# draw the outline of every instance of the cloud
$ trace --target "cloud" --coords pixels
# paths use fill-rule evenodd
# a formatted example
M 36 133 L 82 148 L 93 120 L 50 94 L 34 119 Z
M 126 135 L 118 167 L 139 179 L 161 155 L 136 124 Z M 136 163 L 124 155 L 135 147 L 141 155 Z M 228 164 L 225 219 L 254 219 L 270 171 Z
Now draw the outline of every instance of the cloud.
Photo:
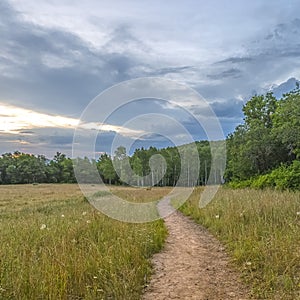
M 236 99 L 231 99 L 228 101 L 215 101 L 211 104 L 212 108 L 216 114 L 219 118 L 229 118 L 238 119 L 242 118 L 243 115 L 242 110 L 243 105 L 243 101 Z
M 286 81 L 290 77 L 300 78 L 300 47 L 299 35 L 300 31 L 299 6 L 297 1 L 291 0 L 288 5 L 282 0 L 271 2 L 256 0 L 245 3 L 235 0 L 229 6 L 219 1 L 192 1 L 174 4 L 171 8 L 167 3 L 152 1 L 151 5 L 144 3 L 115 1 L 102 3 L 92 0 L 84 2 L 57 1 L 42 2 L 37 5 L 35 1 L 3 0 L 0 4 L 0 102 L 13 108 L 25 117 L 27 113 L 17 110 L 22 107 L 29 111 L 42 114 L 34 117 L 42 119 L 47 126 L 54 122 L 54 126 L 41 129 L 33 117 L 31 122 L 20 117 L 0 115 L 7 120 L 2 128 L 1 143 L 11 134 L 15 144 L 20 136 L 22 144 L 36 142 L 37 147 L 44 145 L 69 145 L 72 128 L 66 128 L 64 122 L 77 120 L 90 100 L 107 88 L 122 81 L 145 76 L 159 76 L 185 83 L 197 90 L 211 105 L 227 132 L 241 119 L 241 105 L 250 98 L 254 91 L 259 93 L 263 91 L 265 86 Z M 142 113 L 165 113 L 183 122 L 194 132 L 185 114 L 175 106 L 151 100 L 132 105 L 111 117 L 106 128 L 106 142 L 110 141 L 116 132 L 127 136 L 140 135 L 134 128 L 124 128 L 121 123 Z M 184 91 L 176 99 L 178 105 L 203 115 L 203 109 L 191 95 L 184 98 Z M 52 119 L 56 115 L 62 117 L 65 121 Z M 169 134 L 176 134 L 176 130 L 169 127 Z M 146 93 L 152 87 L 141 87 Z
M 223 60 L 216 62 L 217 64 L 230 63 L 236 63 L 251 62 L 252 60 L 252 58 L 250 57 L 230 57 L 228 58 L 227 58 Z
M 79 121 L 75 119 L 60 116 L 56 115 L 49 115 L 37 112 L 30 110 L 8 105 L 0 103 L 1 116 L 0 117 L 0 131 L 5 133 L 12 134 L 18 134 L 20 133 L 24 134 L 32 133 L 32 131 L 26 129 L 40 128 L 47 127 L 53 127 L 72 128 L 76 127 Z
M 52 146 L 63 145 L 67 145 L 71 146 L 73 141 L 73 137 L 71 136 L 49 136 L 48 141 Z
M 179 66 L 177 67 L 167 67 L 159 69 L 153 70 L 150 72 L 146 74 L 149 76 L 160 76 L 172 73 L 183 73 L 184 71 L 188 71 L 196 69 L 192 66 Z
M 5 14 L 2 20 L 2 29 L 0 33 L 1 42 L 1 61 L 0 86 L 2 99 L 7 99 L 14 104 L 21 105 L 25 100 L 29 107 L 39 106 L 43 109 L 66 114 L 79 114 L 88 102 L 104 89 L 112 84 L 129 78 L 130 69 L 138 64 L 133 56 L 129 54 L 130 47 L 133 43 L 141 45 L 129 33 L 125 39 L 127 29 L 117 29 L 111 34 L 111 38 L 101 50 L 93 49 L 89 44 L 73 33 L 52 28 L 43 27 L 26 21 L 10 6 L 4 2 L 0 11 L 1 17 Z M 125 44 L 129 45 L 127 50 L 122 48 Z
M 124 137 L 132 138 L 139 137 L 144 131 L 108 124 L 102 124 L 94 122 L 86 123 L 82 123 L 79 119 L 69 118 L 57 115 L 49 115 L 17 107 L 5 105 L 0 103 L 0 109 L 2 113 L 0 117 L 0 140 L 9 143 L 13 145 L 17 144 L 20 146 L 29 145 L 30 147 L 37 146 L 47 146 L 52 147 L 62 146 L 71 148 L 73 141 L 73 136 L 75 128 L 77 128 L 78 134 L 84 135 L 94 130 L 100 133 L 106 133 L 115 135 L 117 133 Z
M 238 69 L 234 68 L 233 68 L 223 71 L 220 73 L 209 75 L 207 75 L 208 78 L 216 80 L 220 79 L 229 78 L 238 78 L 242 76 L 242 71 Z

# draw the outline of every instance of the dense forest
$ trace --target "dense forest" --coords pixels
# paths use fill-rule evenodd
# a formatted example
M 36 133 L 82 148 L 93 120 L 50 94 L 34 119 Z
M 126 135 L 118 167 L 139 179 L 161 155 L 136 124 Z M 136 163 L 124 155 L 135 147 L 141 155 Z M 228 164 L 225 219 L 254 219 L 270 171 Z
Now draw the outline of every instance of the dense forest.
M 295 89 L 278 100 L 270 93 L 263 95 L 257 95 L 251 98 L 243 107 L 244 118 L 244 122 L 236 128 L 234 132 L 227 137 L 227 164 L 225 176 L 226 180 L 233 187 L 245 187 L 247 186 L 260 188 L 269 187 L 275 187 L 281 189 L 300 189 L 300 95 L 299 84 Z
M 152 185 L 163 186 L 167 185 L 172 186 L 176 184 L 180 176 L 180 172 L 184 171 L 188 174 L 181 183 L 186 186 L 191 186 L 196 184 L 203 185 L 207 183 L 211 166 L 211 157 L 210 144 L 206 141 L 196 142 L 196 151 L 198 150 L 202 163 L 200 167 L 197 182 L 189 181 L 189 174 L 194 173 L 195 164 L 184 164 L 176 147 L 170 147 L 163 149 L 158 149 L 154 147 L 137 149 L 131 157 L 127 156 L 125 147 L 119 146 L 112 157 L 104 152 L 97 160 L 91 160 L 86 157 L 84 158 L 70 159 L 64 154 L 58 152 L 51 161 L 43 156 L 17 152 L 3 154 L 0 158 L 0 184 L 36 183 L 72 183 L 76 182 L 76 178 L 74 174 L 73 165 L 79 166 L 81 176 L 85 182 L 96 182 L 93 170 L 97 169 L 104 183 L 111 184 L 123 184 L 125 183 L 140 186 L 147 186 Z M 154 167 L 152 171 L 149 162 L 157 153 L 163 156 L 165 163 L 158 159 L 156 165 L 154 159 Z M 195 150 L 191 145 L 183 145 L 181 150 L 188 155 Z M 215 170 L 215 177 L 216 183 L 220 183 L 221 175 L 220 170 Z M 129 165 L 124 162 L 129 161 Z M 134 170 L 131 173 L 129 169 Z
M 195 148 L 190 145 L 160 149 L 154 147 L 137 149 L 132 156 L 128 157 L 125 148 L 121 146 L 116 150 L 113 157 L 105 153 L 96 160 L 91 160 L 86 157 L 73 160 L 58 152 L 51 160 L 41 155 L 34 155 L 17 152 L 3 154 L 0 158 L 0 184 L 39 183 L 72 183 L 76 182 L 73 168 L 73 164 L 81 165 L 83 169 L 89 170 L 91 165 L 98 171 L 103 181 L 109 184 L 130 184 L 140 186 L 156 185 L 161 186 L 173 186 L 177 184 L 181 172 L 186 172 L 181 185 L 187 186 L 226 182 L 233 187 L 255 187 L 259 188 L 272 187 L 283 189 L 300 189 L 300 91 L 298 85 L 296 89 L 286 94 L 279 100 L 274 97 L 272 93 L 254 96 L 243 106 L 244 120 L 226 140 L 226 147 L 227 157 L 225 175 L 222 166 L 226 164 L 222 162 L 216 166 L 212 166 L 211 144 L 207 141 L 196 142 L 196 149 L 199 156 L 200 166 L 197 170 L 195 164 L 182 160 L 179 152 L 185 152 L 187 157 L 192 155 Z M 153 172 L 150 167 L 151 157 L 159 157 L 154 154 L 160 154 L 164 159 L 164 164 L 159 158 Z M 85 182 L 94 182 L 94 174 L 84 174 Z M 188 175 L 198 172 L 196 181 Z M 219 160 L 224 159 L 220 150 Z M 222 147 L 223 143 L 219 142 L 212 142 L 217 143 Z M 210 173 L 213 178 L 208 182 Z

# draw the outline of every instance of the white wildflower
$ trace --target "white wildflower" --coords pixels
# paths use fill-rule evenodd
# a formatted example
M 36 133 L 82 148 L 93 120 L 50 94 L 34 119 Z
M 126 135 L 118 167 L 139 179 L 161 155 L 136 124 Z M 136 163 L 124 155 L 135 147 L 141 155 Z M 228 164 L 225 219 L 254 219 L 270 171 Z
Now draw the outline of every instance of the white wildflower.
M 42 224 L 40 227 L 40 230 L 43 230 L 47 228 L 46 224 Z
M 87 215 L 87 212 L 85 210 L 82 214 L 83 216 Z
M 89 220 L 87 220 L 86 223 L 90 224 L 92 222 Z
M 66 216 L 63 214 L 60 216 L 63 218 Z
M 249 261 L 247 262 L 246 263 L 247 266 L 251 266 L 253 264 Z
M 221 217 L 219 215 L 215 215 L 215 218 L 218 219 Z
M 299 211 L 296 213 L 298 217 L 299 215 L 300 217 L 300 211 Z

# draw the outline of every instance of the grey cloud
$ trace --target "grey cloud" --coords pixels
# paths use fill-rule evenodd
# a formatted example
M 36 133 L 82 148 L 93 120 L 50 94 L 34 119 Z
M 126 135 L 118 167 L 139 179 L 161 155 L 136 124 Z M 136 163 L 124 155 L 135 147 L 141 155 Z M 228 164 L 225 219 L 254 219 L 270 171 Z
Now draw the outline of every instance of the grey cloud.
M 232 68 L 227 70 L 226 70 L 219 73 L 207 75 L 208 78 L 215 80 L 223 79 L 228 78 L 238 78 L 242 76 L 242 71 L 238 69 L 234 68 Z
M 25 131 L 21 131 L 18 133 L 28 135 L 29 134 L 30 135 L 35 134 L 35 132 L 30 130 L 23 130 Z
M 103 52 L 112 52 L 112 51 L 120 53 L 136 51 L 138 53 L 139 51 L 143 51 L 146 53 L 152 50 L 141 40 L 136 37 L 131 31 L 131 28 L 129 24 L 120 24 L 122 25 L 117 25 L 111 33 L 111 37 L 110 38 L 102 48 Z
M 296 88 L 297 84 L 300 84 L 300 81 L 294 78 L 290 78 L 290 79 L 283 83 L 278 86 L 273 87 L 271 90 L 276 98 L 278 99 L 282 97 L 283 95 L 283 94 L 287 93 Z
M 39 26 L 24 20 L 21 16 L 8 2 L 1 0 L 0 5 L 0 54 L 0 84 L 1 98 L 13 104 L 36 110 L 62 114 L 78 117 L 89 101 L 105 88 L 124 80 L 144 76 L 163 76 L 189 83 L 209 101 L 226 130 L 231 130 L 233 125 L 241 118 L 241 106 L 243 102 L 234 99 L 248 100 L 251 96 L 251 91 L 255 90 L 260 94 L 262 86 L 274 83 L 279 79 L 291 77 L 291 73 L 300 68 L 300 42 L 299 38 L 300 28 L 300 19 L 289 16 L 290 21 L 286 22 L 281 18 L 281 24 L 264 31 L 251 42 L 246 35 L 247 41 L 241 48 L 241 44 L 233 44 L 231 53 L 224 59 L 216 58 L 216 63 L 202 66 L 196 55 L 193 59 L 176 63 L 151 56 L 155 52 L 147 45 L 147 37 L 139 39 L 134 33 L 134 25 L 110 23 L 109 39 L 101 49 L 96 50 L 76 35 L 67 31 Z M 162 112 L 186 122 L 186 116 L 177 110 L 165 107 L 157 102 L 150 102 L 128 107 L 111 117 L 112 125 L 142 113 Z M 22 132 L 19 139 L 47 147 L 68 149 L 72 133 L 59 133 L 57 138 L 53 132 L 44 131 L 36 131 L 31 137 L 27 132 Z M 110 142 L 115 133 L 109 133 L 104 137 L 104 142 Z M 235 57 L 232 53 L 240 53 L 239 50 L 244 50 L 244 56 L 240 54 Z M 240 42 L 238 30 L 232 32 Z M 294 15 L 299 15 L 299 9 L 295 6 Z M 165 49 L 166 57 L 170 50 Z M 173 55 L 176 49 L 169 52 Z M 193 126 L 187 122 L 185 126 Z M 38 137 L 43 139 L 39 142 Z
M 112 41 L 115 45 L 119 42 L 121 46 L 124 41 L 128 44 L 132 42 L 137 43 L 129 33 L 126 37 L 126 29 L 118 29 L 112 33 L 112 39 L 100 50 L 92 50 L 89 45 L 75 35 L 69 32 L 41 27 L 24 21 L 5 1 L 0 8 L 2 27 L 0 34 L 2 42 L 0 47 L 2 54 L 0 68 L 4 68 L 4 72 L 1 72 L 0 81 L 1 96 L 10 100 L 13 104 L 20 105 L 25 101 L 31 107 L 40 106 L 45 110 L 67 114 L 79 114 L 84 108 L 88 102 L 104 89 L 116 83 L 130 78 L 130 69 L 138 64 L 135 58 L 128 52 L 115 52 L 109 51 L 112 46 Z
M 203 96 L 209 99 L 210 103 L 221 100 L 226 102 L 229 99 L 239 98 L 244 100 L 244 102 L 250 99 L 254 90 L 259 94 L 266 92 L 263 86 L 271 85 L 279 79 L 284 78 L 288 79 L 299 70 L 300 64 L 299 58 L 300 54 L 300 19 L 296 18 L 291 18 L 291 20 L 277 25 L 268 31 L 264 31 L 254 40 L 245 43 L 244 48 L 245 55 L 231 56 L 215 63 L 211 65 L 207 78 L 213 81 L 199 84 L 195 87 Z M 223 70 L 231 64 L 235 67 Z
M 232 76 L 231 75 L 231 71 L 235 76 L 234 70 L 243 70 L 243 79 L 245 82 L 249 78 L 248 84 L 254 83 L 250 89 L 248 86 L 248 92 L 252 89 L 259 89 L 262 83 L 275 81 L 286 73 L 290 73 L 299 68 L 299 64 L 298 60 L 291 61 L 290 58 L 299 58 L 300 54 L 300 42 L 299 38 L 300 28 L 300 18 L 294 18 L 287 22 L 279 24 L 269 30 L 269 32 L 262 32 L 260 36 L 244 45 L 245 51 L 248 54 L 244 56 L 232 56 L 215 63 L 215 65 L 225 65 L 231 63 L 235 64 L 236 68 L 232 68 L 228 73 L 213 74 L 208 78 L 215 79 L 220 79 Z M 247 92 L 247 84 L 242 82 L 245 92 Z
M 243 113 L 242 112 L 242 107 L 244 103 L 242 101 L 235 99 L 231 99 L 227 101 L 214 101 L 211 105 L 213 110 L 218 117 L 223 118 L 232 118 L 236 119 L 240 117 L 242 117 Z
M 47 136 L 47 141 L 52 145 L 66 145 L 71 146 L 73 141 L 73 136 L 49 136 L 48 138 Z
M 281 56 L 286 57 L 296 57 L 294 58 L 300 57 L 300 44 L 299 44 L 296 46 L 299 50 L 295 49 L 291 50 L 287 49 L 286 50 L 282 52 Z
M 262 57 L 269 59 L 277 59 L 287 57 L 298 57 L 300 54 L 299 48 L 300 44 L 299 42 L 300 26 L 300 18 L 294 18 L 287 22 L 278 24 L 272 29 L 264 36 L 249 44 L 249 51 L 256 60 Z
M 193 70 L 196 69 L 192 66 L 180 66 L 176 67 L 177 66 L 173 67 L 167 67 L 159 69 L 156 69 L 146 74 L 149 76 L 156 75 L 154 76 L 159 76 L 168 74 L 173 73 L 181 73 L 185 71 Z
M 239 63 L 250 62 L 254 59 L 250 57 L 230 57 L 228 58 L 217 62 L 216 64 L 231 63 Z
M 292 19 L 290 22 L 284 23 L 280 23 L 273 29 L 274 30 L 265 36 L 265 40 L 269 41 L 272 40 L 279 40 L 283 41 L 292 36 L 297 35 L 300 33 L 300 19 L 298 18 L 294 18 L 296 19 Z

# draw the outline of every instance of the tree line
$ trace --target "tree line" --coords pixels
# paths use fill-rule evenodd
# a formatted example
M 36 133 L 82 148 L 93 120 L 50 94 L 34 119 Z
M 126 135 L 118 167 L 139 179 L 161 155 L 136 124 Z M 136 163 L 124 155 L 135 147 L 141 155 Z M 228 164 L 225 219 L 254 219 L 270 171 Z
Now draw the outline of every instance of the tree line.
M 74 173 L 73 164 L 80 166 L 80 172 L 85 182 L 94 182 L 96 174 L 91 169 L 95 170 L 106 184 L 127 184 L 139 186 L 175 186 L 179 181 L 182 186 L 204 185 L 211 183 L 220 183 L 224 181 L 233 187 L 272 187 L 296 189 L 300 189 L 300 94 L 299 85 L 294 90 L 284 95 L 278 100 L 270 93 L 254 96 L 243 106 L 244 120 L 226 139 L 226 168 L 224 178 L 225 158 L 222 151 L 222 141 L 218 142 L 199 141 L 194 144 L 158 149 L 154 147 L 136 149 L 132 155 L 128 156 L 126 150 L 123 146 L 118 147 L 112 156 L 106 153 L 100 155 L 96 161 L 88 158 L 78 158 L 74 160 L 59 152 L 50 160 L 42 155 L 35 155 L 18 152 L 4 154 L 0 156 L 0 184 L 39 183 L 76 183 L 76 177 Z M 212 144 L 218 149 L 214 154 L 218 163 L 212 163 Z M 199 164 L 193 163 L 196 151 L 199 158 Z M 183 153 L 186 159 L 182 159 Z
M 271 92 L 264 95 L 254 95 L 243 107 L 244 118 L 242 124 L 236 127 L 235 131 L 227 137 L 227 165 L 225 177 L 226 181 L 230 182 L 232 187 L 243 187 L 247 186 L 260 188 L 269 187 L 273 187 L 285 189 L 300 189 L 300 92 L 298 84 L 295 89 L 284 95 L 278 101 Z
M 148 149 L 142 148 L 136 149 L 132 156 L 127 155 L 125 147 L 119 146 L 112 157 L 106 153 L 100 155 L 97 160 L 86 158 L 88 157 L 72 159 L 59 152 L 51 160 L 42 155 L 35 155 L 23 153 L 17 151 L 13 153 L 6 153 L 0 156 L 0 184 L 17 184 L 40 183 L 75 183 L 76 179 L 73 166 L 76 165 L 79 170 L 81 181 L 88 183 L 97 182 L 97 176 L 100 175 L 103 182 L 107 184 L 117 184 L 115 185 L 127 184 L 139 186 L 172 186 L 176 185 L 182 172 L 186 175 L 181 177 L 181 185 L 187 186 L 200 185 L 205 185 L 208 181 L 211 168 L 211 158 L 210 143 L 207 141 L 196 142 L 196 146 L 188 145 L 178 147 L 170 147 L 158 150 L 155 146 Z M 196 150 L 200 160 L 200 168 L 196 170 L 196 166 L 191 160 Z M 214 179 L 216 183 L 220 183 L 222 170 L 216 169 L 214 173 Z M 197 172 L 196 181 L 192 179 L 192 174 Z M 179 152 L 183 153 L 187 159 L 183 160 Z M 93 171 L 97 169 L 97 174 Z
M 141 148 L 135 150 L 132 156 L 128 157 L 125 148 L 121 146 L 116 150 L 113 157 L 105 153 L 101 155 L 97 163 L 98 170 L 104 182 L 110 184 L 121 184 L 125 182 L 130 185 L 143 186 L 174 186 L 179 182 L 183 186 L 206 185 L 209 179 L 215 183 L 220 183 L 223 178 L 222 174 L 224 171 L 218 165 L 224 166 L 226 162 L 212 166 L 211 144 L 207 141 L 200 141 L 193 144 L 185 145 L 177 147 L 169 147 L 161 149 L 154 147 L 150 147 L 149 149 Z M 219 161 L 225 159 L 221 151 L 215 155 Z M 199 161 L 199 166 L 193 160 L 197 154 Z M 213 167 L 213 179 L 209 178 Z
M 73 167 L 73 161 L 64 154 L 57 152 L 51 161 L 42 155 L 35 155 L 23 153 L 16 151 L 17 152 L 3 154 L 0 158 L 0 184 L 17 184 L 40 183 L 72 183 L 76 182 Z

